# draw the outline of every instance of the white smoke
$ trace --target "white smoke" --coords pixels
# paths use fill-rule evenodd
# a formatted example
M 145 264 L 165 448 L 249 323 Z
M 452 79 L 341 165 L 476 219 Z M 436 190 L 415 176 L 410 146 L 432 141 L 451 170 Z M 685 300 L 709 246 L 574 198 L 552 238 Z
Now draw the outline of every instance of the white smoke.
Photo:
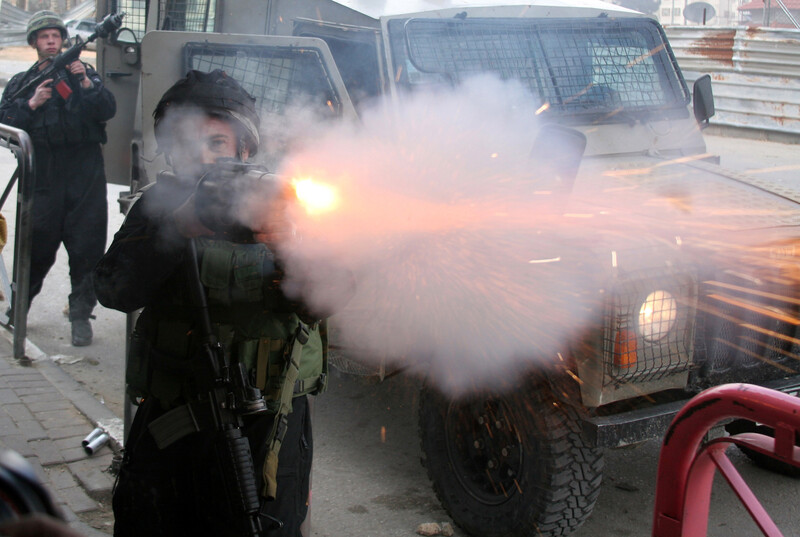
M 340 124 L 301 150 L 289 154 L 278 174 L 295 178 L 310 177 L 333 186 L 339 203 L 333 211 L 309 215 L 301 211 L 294 215 L 303 242 L 286 247 L 287 275 L 297 274 L 317 284 L 302 288 L 304 299 L 319 310 L 332 306 L 341 296 L 329 270 L 332 265 L 344 266 L 354 274 L 357 292 L 348 305 L 334 316 L 335 342 L 357 352 L 358 358 L 379 360 L 385 358 L 428 368 L 445 387 L 459 389 L 475 384 L 501 384 L 518 368 L 533 360 L 552 357 L 586 322 L 589 310 L 576 293 L 577 285 L 586 286 L 585 275 L 567 274 L 558 258 L 566 252 L 541 234 L 538 218 L 551 213 L 553 177 L 540 175 L 529 156 L 538 130 L 537 111 L 540 105 L 521 85 L 480 77 L 455 90 L 421 94 L 407 99 L 399 107 L 379 106 L 362 113 L 361 124 Z
M 456 89 L 427 92 L 405 98 L 400 104 L 384 104 L 362 112 L 360 123 L 330 125 L 312 142 L 290 152 L 277 173 L 297 179 L 309 177 L 334 187 L 338 203 L 333 210 L 307 214 L 300 206 L 293 216 L 303 241 L 291 241 L 282 247 L 289 277 L 286 289 L 322 312 L 337 305 L 348 287 L 334 267 L 347 268 L 355 279 L 356 294 L 332 319 L 333 341 L 359 359 L 427 370 L 440 387 L 457 393 L 477 386 L 495 388 L 513 384 L 522 370 L 565 356 L 588 336 L 597 344 L 605 288 L 620 263 L 649 268 L 669 266 L 689 229 L 710 228 L 704 207 L 720 208 L 713 184 L 697 185 L 697 191 L 665 193 L 646 188 L 650 172 L 646 170 L 609 188 L 609 177 L 583 178 L 580 194 L 570 198 L 569 205 L 556 193 L 560 184 L 552 168 L 530 158 L 534 143 L 543 131 L 537 113 L 541 104 L 519 85 L 486 77 L 472 80 Z M 648 248 L 635 249 L 637 241 L 647 242 Z M 620 248 L 637 252 L 616 255 Z

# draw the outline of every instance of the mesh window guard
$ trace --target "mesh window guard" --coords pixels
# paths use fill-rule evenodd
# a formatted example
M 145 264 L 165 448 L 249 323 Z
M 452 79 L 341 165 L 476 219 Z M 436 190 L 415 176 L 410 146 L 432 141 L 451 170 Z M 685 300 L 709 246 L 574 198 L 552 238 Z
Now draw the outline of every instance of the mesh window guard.
M 115 13 L 124 12 L 123 27 L 128 29 L 132 32 L 133 36 L 127 32 L 120 32 L 118 36 L 118 41 L 131 42 L 142 39 L 145 34 L 146 26 L 146 0 L 115 0 L 110 3 L 110 13 Z
M 287 147 L 293 144 L 292 135 L 303 135 L 287 128 L 287 118 L 306 118 L 317 123 L 341 116 L 343 109 L 340 98 L 331 82 L 319 50 L 311 48 L 200 43 L 188 43 L 184 48 L 184 61 L 185 71 L 192 69 L 209 72 L 215 69 L 221 69 L 234 78 L 256 99 L 261 118 L 262 144 L 259 161 L 274 169 L 283 157 Z
M 213 32 L 215 27 L 216 5 L 215 0 L 160 0 L 159 5 L 159 30 L 206 32 Z
M 518 79 L 556 113 L 570 114 L 591 112 L 640 111 L 685 107 L 689 100 L 688 90 L 676 71 L 676 63 L 659 28 L 653 21 L 642 19 L 591 18 L 587 19 L 483 19 L 449 20 L 415 19 L 390 22 L 394 59 L 400 82 L 410 85 L 444 77 L 454 84 L 479 73 L 493 73 L 505 80 Z
M 241 83 L 248 92 L 255 97 L 262 114 L 285 114 L 287 106 L 294 104 L 310 107 L 323 116 L 339 115 L 341 106 L 328 77 L 319 52 L 314 49 L 196 43 L 188 43 L 184 49 L 186 70 L 193 69 L 209 72 L 215 69 L 221 69 Z

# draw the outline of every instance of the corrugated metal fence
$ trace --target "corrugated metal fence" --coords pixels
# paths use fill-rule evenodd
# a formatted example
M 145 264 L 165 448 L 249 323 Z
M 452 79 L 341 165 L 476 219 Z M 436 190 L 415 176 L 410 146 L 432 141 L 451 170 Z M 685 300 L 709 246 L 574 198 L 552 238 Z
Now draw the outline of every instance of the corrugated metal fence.
M 734 27 L 684 27 L 670 26 L 665 29 L 682 71 L 690 86 L 697 77 L 706 73 L 712 75 L 716 114 L 710 123 L 718 125 L 759 129 L 774 132 L 800 135 L 800 30 Z
M 26 44 L 26 24 L 31 14 L 13 5 L 7 1 L 0 0 L 0 47 Z

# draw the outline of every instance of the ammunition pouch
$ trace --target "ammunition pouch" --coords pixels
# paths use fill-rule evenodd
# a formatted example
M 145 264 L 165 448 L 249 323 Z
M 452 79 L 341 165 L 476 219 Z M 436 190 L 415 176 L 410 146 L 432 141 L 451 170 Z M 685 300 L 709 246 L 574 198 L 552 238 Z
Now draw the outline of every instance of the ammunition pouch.
M 172 408 L 182 399 L 187 401 L 195 399 L 198 392 L 195 379 L 205 371 L 206 363 L 197 356 L 199 344 L 194 335 L 194 324 L 173 315 L 162 317 L 163 311 L 156 317 L 146 310 L 141 316 L 131 337 L 130 350 L 126 366 L 126 389 L 132 400 L 148 397 L 156 398 L 166 410 Z M 227 323 L 214 325 L 219 340 L 228 351 L 231 363 L 244 363 L 252 383 L 263 392 L 269 412 L 274 413 L 278 411 L 286 373 L 286 356 L 290 338 L 286 324 L 297 326 L 300 321 L 294 314 L 277 315 L 266 322 L 247 322 L 247 318 L 255 319 L 255 312 L 248 315 L 249 307 L 240 311 L 242 324 L 238 327 Z M 308 342 L 302 346 L 297 376 L 289 392 L 295 396 L 320 394 L 326 387 L 328 369 L 327 356 L 323 347 L 324 325 L 310 325 Z
M 173 443 L 190 434 L 202 431 L 210 431 L 215 429 L 212 409 L 208 405 L 208 401 L 194 401 L 175 408 L 163 414 L 148 424 L 148 429 L 159 449 L 164 449 Z
M 264 441 L 268 452 L 262 472 L 264 483 L 262 495 L 267 498 L 275 498 L 278 456 L 285 433 L 293 397 L 319 393 L 325 389 L 328 368 L 324 344 L 324 327 L 317 323 L 306 326 L 294 312 L 281 309 L 285 302 L 277 306 L 273 297 L 280 292 L 272 255 L 263 245 L 233 243 L 211 239 L 198 239 L 200 279 L 208 297 L 208 312 L 214 337 L 225 349 L 230 367 L 243 364 L 249 382 L 264 394 L 267 412 L 275 417 L 269 436 Z M 210 401 L 205 395 L 207 388 L 200 380 L 208 377 L 208 363 L 200 354 L 203 343 L 196 319 L 197 313 L 181 295 L 181 289 L 171 290 L 172 303 L 165 302 L 145 308 L 139 318 L 132 337 L 126 372 L 127 389 L 131 396 L 155 399 L 167 412 L 151 422 L 147 427 L 161 450 L 189 434 L 215 428 Z
M 297 329 L 283 348 L 283 371 L 279 388 L 271 394 L 277 398 L 269 401 L 270 410 L 275 416 L 272 429 L 266 441 L 269 447 L 262 471 L 263 485 L 261 493 L 265 499 L 274 500 L 277 493 L 277 475 L 279 454 L 288 425 L 288 415 L 292 410 L 292 400 L 294 396 L 303 394 L 312 384 L 306 381 L 299 389 L 297 381 L 303 354 L 303 348 L 309 341 L 309 327 L 298 321 Z M 160 450 L 164 449 L 173 443 L 192 433 L 215 429 L 213 414 L 209 401 L 204 399 L 196 399 L 172 409 L 148 424 L 148 429 Z M 314 394 L 324 388 L 326 375 L 321 373 L 313 385 Z

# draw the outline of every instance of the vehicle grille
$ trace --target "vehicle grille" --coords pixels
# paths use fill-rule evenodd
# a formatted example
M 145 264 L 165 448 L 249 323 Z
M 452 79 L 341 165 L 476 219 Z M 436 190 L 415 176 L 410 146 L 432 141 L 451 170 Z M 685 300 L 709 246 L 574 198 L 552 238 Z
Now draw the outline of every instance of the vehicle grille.
M 195 69 L 206 73 L 219 68 L 240 83 L 256 100 L 256 106 L 260 114 L 262 127 L 267 126 L 285 125 L 285 116 L 297 107 L 319 120 L 340 117 L 344 110 L 344 104 L 326 72 L 321 50 L 309 47 L 305 48 L 198 42 L 189 42 L 183 48 L 185 70 Z M 285 139 L 275 134 L 267 144 L 261 144 L 259 160 L 269 168 L 276 167 L 286 152 Z
M 800 307 L 797 300 L 781 291 L 779 287 L 757 280 L 747 282 L 730 277 L 705 281 L 702 287 L 701 310 L 704 333 L 700 335 L 705 352 L 698 353 L 696 360 L 702 366 L 691 382 L 707 385 L 713 385 L 729 382 L 758 382 L 796 374 L 800 369 L 798 358 L 798 323 Z

